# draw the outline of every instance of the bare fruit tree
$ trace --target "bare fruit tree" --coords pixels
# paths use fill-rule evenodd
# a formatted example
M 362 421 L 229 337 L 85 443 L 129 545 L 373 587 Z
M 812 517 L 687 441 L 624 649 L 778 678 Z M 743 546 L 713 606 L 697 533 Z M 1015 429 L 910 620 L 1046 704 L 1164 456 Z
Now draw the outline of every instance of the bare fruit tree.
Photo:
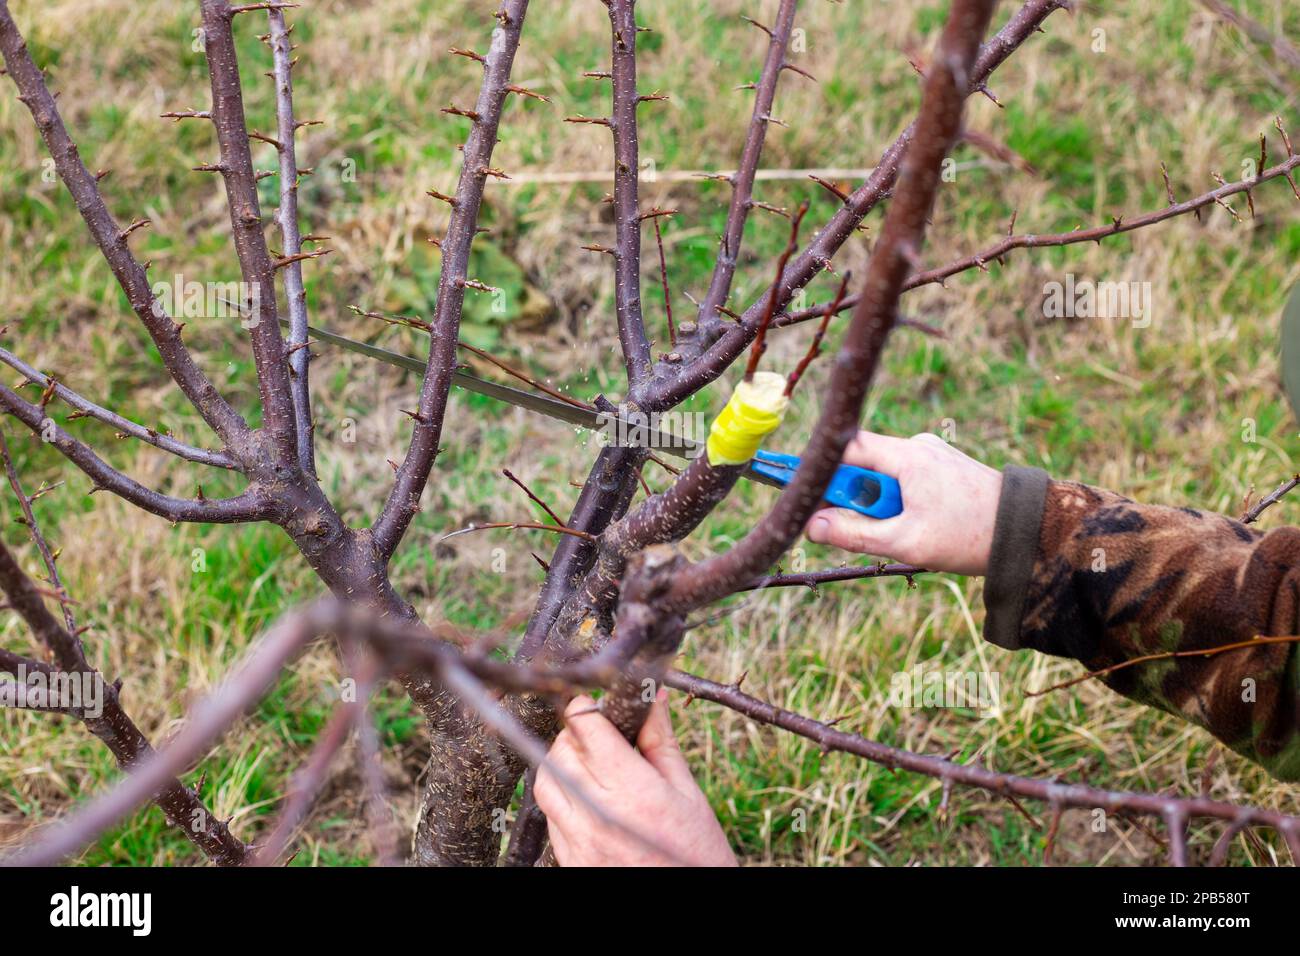
M 296 137 L 305 123 L 294 111 L 289 3 L 200 0 L 211 92 L 210 108 L 164 114 L 213 127 L 218 156 L 199 170 L 221 176 L 242 280 L 241 320 L 256 367 L 261 425 L 253 428 L 213 383 L 156 295 L 129 242 L 148 220 L 118 221 L 69 132 L 40 64 L 35 63 L 6 0 L 0 0 L 0 54 L 76 207 L 172 379 L 211 429 L 213 448 L 195 447 L 103 408 L 8 352 L 0 355 L 40 397 L 0 385 L 0 406 L 104 490 L 170 522 L 267 522 L 283 528 L 331 595 L 284 617 L 164 748 L 154 751 L 128 715 L 113 683 L 99 717 L 63 707 L 105 742 L 126 772 L 121 784 L 34 836 L 9 862 L 50 863 L 74 853 L 105 828 L 152 799 L 215 864 L 281 861 L 334 753 L 354 731 L 366 756 L 369 816 L 385 863 L 404 855 L 385 801 L 367 700 L 376 681 L 398 678 L 427 721 L 431 757 L 412 857 L 422 865 L 532 865 L 545 850 L 545 825 L 526 784 L 506 850 L 498 821 L 511 810 L 520 777 L 543 760 L 562 705 L 577 689 L 601 689 L 601 710 L 632 740 L 649 710 L 646 688 L 665 684 L 837 750 L 943 780 L 944 798 L 956 783 L 1047 805 L 1052 835 L 1065 808 L 1086 807 L 1167 822 L 1172 862 L 1188 862 L 1187 821 L 1208 817 L 1227 823 L 1216 858 L 1242 827 L 1274 826 L 1300 860 L 1300 818 L 1202 798 L 1106 791 L 1079 783 L 1022 777 L 891 747 L 764 703 L 739 688 L 673 670 L 672 661 L 694 614 L 739 591 L 876 576 L 914 576 L 924 569 L 895 565 L 786 574 L 772 572 L 818 506 L 858 422 L 904 293 L 1025 249 L 1097 241 L 1244 197 L 1273 179 L 1291 179 L 1300 159 L 1278 122 L 1281 159 L 1270 166 L 1265 136 L 1254 178 L 1229 183 L 1164 208 L 1061 235 L 1017 234 L 951 263 L 926 267 L 921 252 L 947 154 L 962 135 L 963 103 L 972 93 L 993 97 L 988 80 L 1066 1 L 1026 0 L 990 36 L 995 0 L 957 0 L 927 65 L 921 111 L 852 193 L 821 179 L 808 187 L 833 193 L 839 209 L 805 239 L 807 205 L 789 212 L 789 241 L 768 288 L 740 311 L 728 305 L 751 210 L 770 207 L 754 198 L 755 179 L 781 81 L 814 81 L 787 58 L 799 3 L 781 0 L 763 63 L 715 265 L 695 315 L 668 328 L 672 351 L 655 355 L 642 306 L 644 273 L 668 283 L 666 263 L 644 255 L 643 232 L 672 211 L 644 207 L 639 196 L 638 112 L 661 98 L 638 88 L 635 0 L 609 0 L 610 68 L 591 74 L 611 85 L 609 115 L 566 120 L 607 127 L 613 141 L 613 237 L 595 250 L 610 257 L 628 405 L 644 413 L 667 412 L 733 369 L 755 381 L 767 336 L 802 322 L 819 323 L 810 352 L 784 381 L 787 396 L 817 353 L 828 324 L 851 312 L 799 471 L 766 515 L 731 550 L 692 564 L 676 548 L 728 494 L 744 466 L 696 456 L 665 491 L 632 506 L 641 470 L 654 456 L 646 448 L 614 444 L 600 449 L 570 517 L 532 524 L 559 535 L 536 606 L 523 635 L 485 635 L 470 646 L 441 622 L 423 622 L 390 580 L 389 566 L 416 514 L 435 467 L 446 418 L 465 295 L 485 286 L 468 271 L 486 187 L 508 173 L 493 166 L 493 150 L 512 97 L 540 97 L 510 80 L 529 5 L 526 0 L 503 1 L 485 53 L 461 46 L 451 51 L 483 71 L 477 100 L 445 110 L 471 121 L 455 191 L 428 195 L 450 207 L 436 307 L 429 322 L 398 319 L 428 331 L 427 362 L 405 456 L 371 526 L 350 527 L 316 478 L 305 269 L 329 251 L 299 229 Z M 299 650 L 321 637 L 334 640 L 360 693 L 337 710 L 299 774 L 268 837 L 254 849 L 206 811 L 201 790 L 177 779 L 269 686 Z M 40 584 L 0 545 L 0 588 L 46 650 L 47 661 L 3 652 L 0 667 L 9 674 L 96 675 L 31 504 L 49 489 L 27 494 L 5 448 L 9 478 L 47 572 Z M 245 490 L 229 498 L 169 497 L 128 478 L 51 417 L 92 418 L 194 465 L 242 475 Z M 268 22 L 278 120 L 274 137 L 247 129 L 234 29 L 256 19 Z M 873 209 L 886 209 L 864 276 L 823 305 L 793 310 L 798 291 L 826 270 Z M 257 183 L 278 176 L 279 209 L 269 217 L 259 202 Z M 278 170 L 257 171 L 251 149 L 254 138 L 276 148 Z

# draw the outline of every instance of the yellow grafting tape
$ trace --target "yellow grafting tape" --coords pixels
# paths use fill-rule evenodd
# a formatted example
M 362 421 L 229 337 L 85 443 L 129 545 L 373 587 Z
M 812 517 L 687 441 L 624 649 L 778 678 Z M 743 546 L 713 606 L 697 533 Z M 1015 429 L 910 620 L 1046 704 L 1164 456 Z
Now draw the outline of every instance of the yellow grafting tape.
M 775 372 L 755 372 L 752 382 L 742 382 L 737 386 L 728 403 L 712 424 L 706 446 L 708 461 L 714 465 L 740 465 L 748 463 L 757 451 L 763 439 L 780 425 L 789 401 L 784 394 L 785 378 Z

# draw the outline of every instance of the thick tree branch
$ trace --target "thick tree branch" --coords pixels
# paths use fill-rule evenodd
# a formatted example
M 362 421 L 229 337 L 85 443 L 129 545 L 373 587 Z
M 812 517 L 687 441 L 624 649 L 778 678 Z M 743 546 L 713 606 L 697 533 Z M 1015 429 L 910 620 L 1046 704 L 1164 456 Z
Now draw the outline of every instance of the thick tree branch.
M 86 445 L 71 436 L 46 416 L 44 409 L 25 400 L 7 387 L 0 386 L 0 408 L 21 422 L 89 476 L 95 484 L 93 491 L 105 489 L 144 510 L 172 521 L 230 523 L 270 520 L 275 513 L 273 502 L 258 490 L 252 489 L 234 498 L 189 500 L 170 497 L 147 488 L 108 465 Z
M 729 178 L 732 188 L 732 195 L 721 245 L 707 292 L 700 304 L 698 314 L 698 330 L 707 337 L 718 327 L 721 321 L 718 309 L 726 304 L 737 264 L 748 214 L 753 204 L 753 186 L 773 108 L 778 81 L 787 64 L 787 54 L 798 4 L 797 0 L 782 0 L 774 27 L 768 30 L 769 42 L 766 57 L 757 86 L 754 106 L 738 168 Z
M 80 637 L 64 628 L 48 611 L 41 594 L 5 546 L 0 543 L 0 585 L 10 605 L 24 620 L 41 643 L 48 647 L 61 670 L 71 674 L 88 675 L 98 688 L 99 698 L 96 717 L 84 712 L 74 713 L 112 752 L 120 768 L 128 772 L 152 758 L 153 751 L 147 739 L 122 708 L 117 684 L 110 684 L 88 663 Z M 171 824 L 181 829 L 191 841 L 218 865 L 240 865 L 246 860 L 248 848 L 231 833 L 226 823 L 216 818 L 205 806 L 198 792 L 185 787 L 172 773 L 160 778 L 155 788 L 146 796 L 155 800 Z M 39 533 L 32 523 L 31 529 L 35 538 Z M 26 501 L 20 487 L 16 492 Z M 7 466 L 9 462 L 6 448 L 4 455 Z
M 594 463 L 568 521 L 568 526 L 598 535 L 604 532 L 610 523 L 626 511 L 636 488 L 636 478 L 645 459 L 645 451 L 640 449 L 611 445 L 602 449 Z M 520 660 L 531 660 L 542 648 L 564 605 L 569 601 L 592 567 L 597 549 L 589 542 L 567 536 L 558 545 L 549 563 L 550 568 L 518 653 Z
M 297 425 L 290 381 L 288 356 L 277 315 L 275 268 L 266 243 L 243 101 L 241 83 L 232 26 L 235 13 L 226 0 L 201 0 L 204 40 L 212 94 L 212 120 L 220 150 L 219 168 L 225 184 L 235 248 L 249 297 L 256 296 L 254 313 L 245 323 L 250 329 L 253 354 L 257 370 L 264 425 L 274 442 L 281 464 L 298 462 Z
M 1252 807 L 1244 807 L 1200 797 L 1181 797 L 1105 790 L 1081 784 L 1070 784 L 1047 778 L 1029 778 L 997 772 L 976 763 L 963 764 L 939 757 L 914 753 L 885 745 L 778 707 L 744 693 L 735 685 L 725 685 L 676 670 L 667 675 L 666 684 L 695 698 L 712 701 L 739 713 L 747 718 L 798 734 L 819 744 L 824 751 L 839 751 L 856 755 L 891 769 L 905 769 L 952 783 L 979 788 L 995 794 L 1041 800 L 1055 808 L 1072 807 L 1160 817 L 1169 824 L 1176 840 L 1189 818 L 1210 818 L 1228 821 L 1236 826 L 1259 825 L 1276 828 L 1294 849 L 1300 846 L 1300 817 Z M 1186 865 L 1185 849 L 1180 857 L 1175 842 L 1174 864 Z
M 1261 184 L 1276 179 L 1290 179 L 1292 173 L 1300 167 L 1300 153 L 1263 171 L 1255 178 L 1226 184 L 1183 202 L 1174 202 L 1161 209 L 1130 218 L 1117 216 L 1109 224 L 1057 234 L 1015 234 L 1007 236 L 979 252 L 930 269 L 912 273 L 903 284 L 904 292 L 929 284 L 940 283 L 957 274 L 974 269 L 987 270 L 988 264 L 998 262 L 1010 251 L 1023 248 L 1032 249 L 1066 246 L 1083 242 L 1098 242 L 1109 237 L 1128 233 L 1198 211 L 1213 205 L 1222 205 L 1228 197 L 1249 192 Z M 817 318 L 824 313 L 824 307 L 814 307 L 787 315 L 782 325 L 789 325 Z M 858 294 L 846 298 L 834 306 L 835 312 L 855 308 L 860 298 Z
M 306 293 L 303 280 L 302 241 L 298 216 L 299 173 L 296 150 L 296 136 L 299 126 L 294 112 L 292 79 L 293 47 L 282 9 L 271 9 L 268 14 L 270 26 L 269 42 L 273 56 L 278 134 L 280 204 L 276 215 L 283 243 L 283 255 L 288 261 L 282 272 L 290 326 L 288 341 L 291 391 L 296 425 L 297 455 L 300 467 L 309 476 L 315 475 L 312 411 L 309 384 L 310 350 L 307 346 L 308 310 Z
M 955 0 L 927 81 L 920 115 L 914 125 L 916 131 L 902 161 L 898 187 L 870 261 L 861 298 L 836 359 L 820 417 L 794 477 L 769 513 L 734 548 L 679 575 L 665 603 L 667 610 L 694 609 L 729 594 L 771 566 L 790 545 L 816 509 L 849 441 L 857 431 L 862 405 L 880 359 L 886 339 L 895 322 L 904 279 L 919 254 L 940 181 L 941 164 L 959 134 L 964 102 L 971 85 L 971 70 L 996 0 Z
M 510 76 L 527 8 L 527 0 L 507 0 L 498 15 L 500 25 L 494 30 L 491 47 L 483 62 L 484 76 L 474 111 L 471 130 L 463 151 L 463 162 L 447 231 L 441 243 L 442 266 L 429 355 L 411 442 L 392 489 L 372 529 L 376 550 L 385 558 L 391 557 L 415 514 L 420 510 L 420 499 L 437 455 L 452 376 L 456 366 L 456 350 L 467 279 L 469 258 L 504 103 L 510 92 Z
M 167 316 L 153 294 L 145 270 L 130 252 L 127 237 L 108 210 L 98 189 L 97 178 L 88 171 L 70 137 L 40 69 L 32 61 L 25 42 L 9 12 L 7 0 L 0 0 L 0 49 L 6 69 L 20 92 L 19 98 L 31 112 L 44 143 L 89 230 L 132 307 L 150 335 L 170 376 L 226 445 L 236 444 L 249 432 L 246 424 L 197 367 L 181 340 L 181 327 Z
M 123 435 L 128 435 L 185 460 L 230 470 L 240 470 L 240 466 L 225 452 L 194 447 L 130 420 L 90 401 L 26 363 L 5 349 L 0 348 L 0 361 L 19 372 L 43 389 L 52 387 L 52 393 L 77 412 L 77 417 L 89 417 L 111 426 Z
M 643 321 L 640 277 L 641 255 L 641 219 L 639 205 L 639 157 L 638 108 L 641 101 L 637 88 L 635 0 L 605 0 L 611 23 L 611 51 L 612 111 L 610 122 L 614 145 L 614 185 L 613 198 L 616 228 L 615 271 L 615 301 L 619 336 L 630 388 L 646 378 L 650 371 L 651 353 Z
M 187 722 L 162 750 L 141 753 L 121 782 L 59 822 L 50 825 L 33 842 L 0 860 L 4 865 L 51 866 L 79 850 L 98 835 L 148 801 L 170 783 L 174 777 L 204 755 L 219 736 L 267 691 L 284 666 L 317 631 L 310 613 L 293 618 L 272 629 L 218 690 L 195 706 Z M 8 552 L 0 552 L 0 586 L 8 586 L 4 559 Z
M 600 534 L 595 564 L 558 615 L 547 649 L 553 654 L 570 653 L 577 649 L 577 637 L 612 631 L 614 624 L 614 608 L 630 556 L 647 547 L 677 541 L 690 534 L 732 489 L 743 471 L 743 466 L 715 466 L 701 453 L 664 493 L 651 496 Z
M 873 208 L 889 194 L 899 173 L 900 163 L 918 128 L 914 121 L 882 155 L 869 178 L 849 196 L 849 200 L 816 235 L 807 248 L 792 261 L 780 286 L 776 307 L 784 310 L 795 293 L 827 266 L 833 256 Z M 663 410 L 673 407 L 723 374 L 747 347 L 756 333 L 771 292 L 765 290 L 745 312 L 740 322 L 726 326 L 726 331 L 699 356 L 667 377 L 656 380 L 654 387 L 643 395 L 636 396 L 644 409 Z M 989 76 L 1036 31 L 1052 12 L 1069 6 L 1068 0 L 1028 0 L 1000 31 L 983 46 L 969 74 L 969 93 L 983 89 Z

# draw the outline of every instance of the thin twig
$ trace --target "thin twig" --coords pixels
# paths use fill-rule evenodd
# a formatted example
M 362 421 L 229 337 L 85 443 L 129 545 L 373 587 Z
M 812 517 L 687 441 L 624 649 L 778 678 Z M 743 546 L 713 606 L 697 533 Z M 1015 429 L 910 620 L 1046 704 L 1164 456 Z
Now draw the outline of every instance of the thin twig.
M 463 150 L 463 160 L 450 221 L 441 243 L 442 263 L 428 360 L 420 394 L 418 413 L 409 448 L 397 472 L 396 480 L 372 529 L 376 551 L 386 559 L 391 558 L 415 514 L 438 451 L 453 373 L 456 368 L 456 349 L 468 275 L 471 245 L 478 229 L 478 218 L 504 104 L 509 94 L 510 77 L 528 4 L 526 0 L 507 0 L 498 12 L 491 48 L 483 61 L 483 79 L 475 107 L 480 119 L 474 120 Z
M 750 355 L 744 374 L 744 381 L 751 381 L 766 348 L 766 334 L 776 312 L 781 281 L 790 258 L 798 250 L 798 236 L 801 223 L 809 207 L 808 201 L 804 201 L 791 220 L 789 239 L 777 261 L 775 278 L 770 289 L 765 310 L 759 321 L 750 351 Z
M 839 304 L 843 301 L 852 273 L 846 272 L 833 299 L 826 307 L 820 323 L 813 337 L 807 352 L 787 378 L 785 393 L 787 397 L 792 395 L 800 379 L 811 364 L 820 354 L 820 347 L 826 333 L 831 318 L 837 312 Z
M 670 289 L 662 233 L 658 218 L 657 216 L 653 222 L 659 258 L 661 282 L 663 293 L 670 344 L 674 349 L 677 344 L 677 332 L 673 318 Z
M 1291 478 L 1283 482 L 1272 492 L 1250 507 L 1245 510 L 1240 519 L 1245 524 L 1251 524 L 1258 520 L 1264 511 L 1281 500 L 1286 494 L 1300 484 L 1300 474 L 1296 474 Z
M 554 511 L 521 480 L 508 469 L 502 468 L 502 474 L 515 484 L 559 526 L 564 526 L 564 523 Z
M 1110 666 L 1086 673 L 1074 678 L 1037 691 L 1025 691 L 1025 697 L 1035 697 L 1079 684 L 1091 679 L 1102 677 L 1126 668 L 1156 661 L 1193 657 L 1208 658 L 1227 652 L 1267 645 L 1300 643 L 1300 635 L 1266 636 L 1261 635 L 1249 640 L 1203 649 L 1162 652 L 1131 658 Z
M 189 461 L 230 470 L 238 470 L 238 464 L 225 452 L 194 447 L 128 419 L 85 398 L 26 363 L 7 350 L 0 348 L 0 361 L 23 374 L 28 380 L 44 388 L 52 388 L 53 394 L 78 413 L 75 417 L 91 417 L 114 428 L 123 435 L 128 435 L 176 456 Z
M 309 317 L 302 268 L 303 251 L 298 212 L 299 174 L 296 149 L 297 122 L 294 110 L 292 76 L 294 62 L 292 42 L 282 9 L 274 8 L 267 11 L 271 30 L 268 39 L 273 55 L 278 133 L 279 187 L 280 204 L 276 215 L 283 243 L 284 283 L 290 326 L 288 342 L 291 353 L 289 361 L 291 376 L 290 386 L 296 422 L 298 462 L 306 474 L 315 476 L 312 417 L 309 382 L 310 353 L 307 347 Z
M 757 84 L 754 104 L 738 169 L 726 178 L 733 188 L 725 226 L 709 287 L 698 309 L 699 328 L 706 329 L 718 322 L 719 307 L 726 305 L 738 261 L 748 215 L 752 207 L 753 188 L 772 112 L 778 81 L 787 61 L 788 49 L 796 14 L 797 0 L 782 0 L 777 14 L 774 28 L 768 31 L 769 43 L 760 78 Z
M 587 532 L 561 525 L 551 525 L 529 522 L 492 522 L 494 523 L 475 524 L 463 529 L 444 535 L 440 541 L 465 534 L 488 530 L 501 529 L 517 530 L 515 529 L 549 531 L 579 538 L 589 541 L 595 541 L 597 536 Z

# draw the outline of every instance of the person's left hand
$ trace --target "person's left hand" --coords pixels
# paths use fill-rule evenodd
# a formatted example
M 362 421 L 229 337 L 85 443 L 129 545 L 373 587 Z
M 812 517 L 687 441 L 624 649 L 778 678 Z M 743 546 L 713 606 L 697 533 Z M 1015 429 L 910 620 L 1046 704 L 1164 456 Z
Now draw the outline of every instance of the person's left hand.
M 533 791 L 538 805 L 547 816 L 549 836 L 557 861 L 563 866 L 640 866 L 663 865 L 736 866 L 736 860 L 706 799 L 693 778 L 674 738 L 668 712 L 666 690 L 661 689 L 637 740 L 639 753 L 603 715 L 595 711 L 595 701 L 583 695 L 574 699 L 565 711 L 566 726 L 552 745 L 547 761 L 538 771 Z M 646 840 L 604 821 L 582 799 L 567 791 L 547 766 L 551 761 L 570 780 L 574 781 L 608 815 Z

